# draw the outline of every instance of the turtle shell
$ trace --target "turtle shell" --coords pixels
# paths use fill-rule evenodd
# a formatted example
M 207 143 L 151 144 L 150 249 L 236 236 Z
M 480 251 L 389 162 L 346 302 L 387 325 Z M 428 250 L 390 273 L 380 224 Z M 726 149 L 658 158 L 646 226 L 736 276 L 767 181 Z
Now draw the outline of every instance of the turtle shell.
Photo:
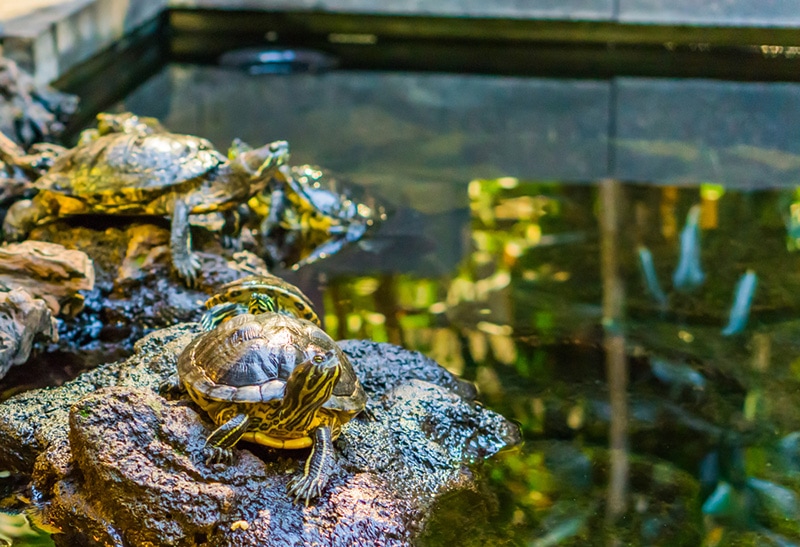
M 75 147 L 59 157 L 49 171 L 35 182 L 38 188 L 77 197 L 88 197 L 109 194 L 119 196 L 120 201 L 141 202 L 170 191 L 185 191 L 178 186 L 187 184 L 186 190 L 199 184 L 200 178 L 227 161 L 226 157 L 214 149 L 208 140 L 193 136 L 168 133 L 141 134 L 133 133 L 112 133 Z
M 288 380 L 296 367 L 318 355 L 333 355 L 340 372 L 331 396 L 321 407 L 342 414 L 340 421 L 344 422 L 364 408 L 366 395 L 348 359 L 336 343 L 320 328 L 310 321 L 276 313 L 242 314 L 199 336 L 188 345 L 178 358 L 178 373 L 182 383 L 200 406 L 206 408 L 224 403 L 243 405 L 253 404 L 255 409 L 262 403 L 282 400 Z
M 314 310 L 313 305 L 306 295 L 297 287 L 279 277 L 269 274 L 247 276 L 226 284 L 221 287 L 217 293 L 205 302 L 206 308 L 210 310 L 215 306 L 227 303 L 239 303 L 246 309 L 253 294 L 260 293 L 272 298 L 280 314 L 292 315 L 309 321 L 321 327 L 320 318 Z

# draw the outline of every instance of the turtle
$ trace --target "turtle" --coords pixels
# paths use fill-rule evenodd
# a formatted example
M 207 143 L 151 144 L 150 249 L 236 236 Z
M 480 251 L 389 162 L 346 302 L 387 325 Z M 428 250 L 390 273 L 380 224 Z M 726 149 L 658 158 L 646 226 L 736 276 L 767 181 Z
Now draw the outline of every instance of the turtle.
M 269 312 L 255 315 L 247 313 L 235 317 L 193 339 L 178 357 L 176 374 L 161 388 L 167 392 L 186 391 L 190 397 L 211 419 L 217 427 L 208 436 L 202 451 L 205 465 L 230 465 L 234 462 L 233 446 L 241 440 L 277 449 L 295 450 L 310 447 L 311 452 L 300 474 L 291 479 L 287 488 L 296 503 L 302 500 L 307 505 L 320 496 L 328 481 L 335 461 L 332 442 L 339 436 L 342 426 L 366 407 L 366 394 L 344 352 L 320 327 L 307 320 L 282 314 Z
M 200 322 L 204 330 L 211 330 L 221 323 L 236 315 L 248 312 L 252 314 L 270 312 L 276 312 L 303 318 L 321 327 L 321 322 L 310 301 L 298 287 L 274 275 L 264 274 L 247 276 L 223 285 L 214 296 L 210 297 L 205 303 L 207 310 L 203 315 Z
M 96 118 L 97 122 L 97 127 L 83 130 L 79 137 L 79 144 L 86 144 L 102 136 L 114 133 L 133 133 L 143 135 L 157 133 L 166 133 L 167 131 L 156 118 L 139 116 L 130 112 L 114 113 L 108 113 L 102 112 L 97 114 Z
M 231 160 L 216 150 L 208 140 L 195 136 L 161 132 L 146 133 L 134 132 L 113 132 L 77 146 L 59 156 L 52 167 L 33 184 L 40 191 L 32 199 L 17 202 L 9 210 L 2 228 L 7 240 L 22 240 L 33 227 L 67 216 L 85 214 L 136 215 L 162 215 L 171 217 L 171 233 L 170 244 L 173 267 L 189 286 L 194 286 L 201 260 L 191 251 L 191 237 L 188 218 L 190 214 L 229 210 L 265 187 L 278 167 L 288 159 L 289 147 L 287 141 L 275 141 L 260 148 L 244 151 Z
M 282 234 L 283 244 L 278 247 L 290 248 L 301 242 L 306 251 L 300 253 L 301 258 L 291 266 L 296 270 L 338 252 L 346 245 L 360 240 L 369 228 L 387 217 L 385 210 L 379 206 L 373 206 L 355 199 L 349 189 L 345 189 L 336 177 L 327 171 L 312 165 L 284 166 L 278 169 L 268 188 L 250 200 L 251 207 L 263 214 L 264 218 L 259 231 L 266 242 Z M 282 262 L 282 257 L 270 256 L 274 262 Z M 283 254 L 272 250 L 270 255 Z

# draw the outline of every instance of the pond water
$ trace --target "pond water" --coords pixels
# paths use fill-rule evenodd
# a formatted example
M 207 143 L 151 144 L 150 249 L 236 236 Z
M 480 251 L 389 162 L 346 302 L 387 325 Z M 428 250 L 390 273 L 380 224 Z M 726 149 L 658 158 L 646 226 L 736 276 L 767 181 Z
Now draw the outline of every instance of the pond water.
M 486 489 L 442 499 L 424 539 L 424 545 L 800 545 L 800 253 L 800 123 L 800 85 L 655 79 L 567 80 L 469 75 L 335 71 L 319 74 L 251 75 L 218 67 L 170 64 L 113 108 L 157 117 L 172 131 L 206 136 L 222 149 L 236 136 L 254 145 L 281 138 L 290 141 L 293 164 L 315 162 L 390 205 L 391 218 L 367 239 L 322 262 L 294 272 L 277 272 L 302 288 L 323 310 L 327 330 L 337 338 L 368 338 L 422 351 L 479 386 L 483 403 L 520 423 L 526 443 L 485 463 Z M 38 544 L 22 537 L 14 545 Z

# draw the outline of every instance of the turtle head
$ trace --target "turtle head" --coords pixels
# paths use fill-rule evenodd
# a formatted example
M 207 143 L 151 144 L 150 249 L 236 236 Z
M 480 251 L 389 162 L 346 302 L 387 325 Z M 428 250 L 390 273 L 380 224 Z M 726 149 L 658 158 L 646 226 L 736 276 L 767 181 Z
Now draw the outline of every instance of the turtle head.
M 308 359 L 298 364 L 292 372 L 286 384 L 281 413 L 287 429 L 295 428 L 302 429 L 303 425 L 313 419 L 315 413 L 331 396 L 334 387 L 341 373 L 341 366 L 336 350 L 318 351 L 311 354 Z
M 277 307 L 275 301 L 273 298 L 265 294 L 256 292 L 251 295 L 248 305 L 248 313 L 255 315 L 270 312 L 277 312 Z
M 261 190 L 268 183 L 272 176 L 278 168 L 288 162 L 289 156 L 289 144 L 285 141 L 275 141 L 259 148 L 243 151 L 237 154 L 233 161 L 238 162 L 241 166 L 251 177 L 251 189 L 253 193 Z

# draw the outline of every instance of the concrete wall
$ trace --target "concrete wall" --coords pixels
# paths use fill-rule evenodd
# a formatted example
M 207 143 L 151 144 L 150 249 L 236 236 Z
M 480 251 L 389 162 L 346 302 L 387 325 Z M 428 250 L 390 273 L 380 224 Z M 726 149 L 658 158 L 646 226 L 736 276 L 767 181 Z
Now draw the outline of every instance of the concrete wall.
M 11 0 L 19 3 L 14 7 L 8 6 L 0 9 L 0 33 L 2 37 L 3 53 L 33 73 L 38 83 L 49 83 L 70 68 L 112 45 L 127 34 L 158 15 L 167 6 L 167 0 Z M 23 11 L 19 6 L 28 2 L 29 11 Z

